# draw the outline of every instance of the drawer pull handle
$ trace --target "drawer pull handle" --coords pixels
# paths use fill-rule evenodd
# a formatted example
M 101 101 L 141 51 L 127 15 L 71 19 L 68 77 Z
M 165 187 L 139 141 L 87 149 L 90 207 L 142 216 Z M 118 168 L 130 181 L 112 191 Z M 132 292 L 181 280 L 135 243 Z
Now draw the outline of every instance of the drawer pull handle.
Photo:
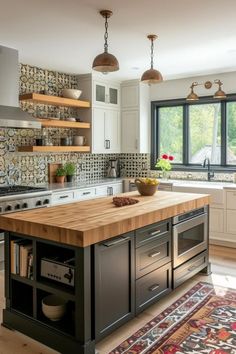
M 83 195 L 87 195 L 92 193 L 91 192 L 83 192 Z
M 198 266 L 193 266 L 189 268 L 188 269 L 189 273 L 190 272 L 196 269 L 197 267 Z
M 149 291 L 153 292 L 154 291 L 158 289 L 160 285 L 159 284 L 156 284 L 152 285 L 150 288 L 149 286 Z
M 160 255 L 162 253 L 160 252 L 155 252 L 153 253 L 152 253 L 148 256 L 152 258 L 153 258 Z
M 108 247 L 114 246 L 123 242 L 130 239 L 130 237 L 124 237 L 120 238 L 114 241 L 104 243 L 101 245 Z
M 158 235 L 161 231 L 162 230 L 159 230 L 149 233 L 150 236 L 153 236 Z
M 65 196 L 61 196 L 58 198 L 63 199 L 70 197 L 67 195 L 63 195 Z

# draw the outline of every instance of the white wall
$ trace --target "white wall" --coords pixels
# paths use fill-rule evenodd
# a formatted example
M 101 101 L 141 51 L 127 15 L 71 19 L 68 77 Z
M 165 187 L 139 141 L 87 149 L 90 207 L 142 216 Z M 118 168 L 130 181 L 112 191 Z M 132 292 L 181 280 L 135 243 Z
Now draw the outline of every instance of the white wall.
M 192 77 L 188 78 L 172 80 L 164 81 L 161 84 L 151 85 L 150 92 L 150 97 L 151 101 L 178 98 L 185 98 L 190 92 L 190 87 L 193 81 L 197 81 L 199 83 L 203 83 L 208 80 L 213 81 L 216 79 L 220 79 L 223 83 L 222 89 L 227 94 L 236 93 L 236 72 L 231 72 L 227 73 L 217 74 L 212 75 Z M 198 96 L 211 96 L 217 91 L 218 85 L 214 85 L 211 89 L 207 90 L 204 86 L 197 86 L 194 90 Z

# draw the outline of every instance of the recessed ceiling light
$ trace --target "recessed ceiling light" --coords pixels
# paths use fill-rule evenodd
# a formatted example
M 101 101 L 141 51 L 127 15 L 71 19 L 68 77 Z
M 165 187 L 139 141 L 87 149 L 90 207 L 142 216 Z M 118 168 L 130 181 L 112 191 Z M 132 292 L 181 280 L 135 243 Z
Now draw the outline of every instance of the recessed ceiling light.
M 140 68 L 141 67 L 137 67 L 135 66 L 130 69 L 135 70 L 139 70 Z

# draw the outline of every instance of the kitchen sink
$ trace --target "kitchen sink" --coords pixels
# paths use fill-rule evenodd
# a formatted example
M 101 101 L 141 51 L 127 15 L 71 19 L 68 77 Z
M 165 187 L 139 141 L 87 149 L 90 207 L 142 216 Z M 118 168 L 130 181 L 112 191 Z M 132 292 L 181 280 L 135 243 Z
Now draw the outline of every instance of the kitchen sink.
M 168 183 L 170 183 L 175 186 L 183 186 L 200 187 L 200 186 L 203 188 L 223 188 L 227 186 L 231 186 L 235 187 L 235 184 L 231 182 L 215 181 L 214 180 L 210 181 L 188 180 L 169 180 Z

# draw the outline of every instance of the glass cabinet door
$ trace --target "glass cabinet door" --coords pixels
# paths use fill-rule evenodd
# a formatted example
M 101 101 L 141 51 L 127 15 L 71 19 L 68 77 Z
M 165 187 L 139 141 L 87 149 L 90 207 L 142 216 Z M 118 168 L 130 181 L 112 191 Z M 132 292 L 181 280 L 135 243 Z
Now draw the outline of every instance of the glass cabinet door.
M 98 81 L 94 82 L 94 104 L 101 105 L 109 105 L 114 107 L 118 107 L 119 103 L 119 88 L 114 85 L 114 86 L 107 83 L 99 82 L 101 81 Z
M 109 87 L 109 103 L 117 105 L 118 103 L 118 89 Z
M 106 103 L 106 87 L 102 85 L 98 84 L 96 84 L 95 97 L 96 102 L 105 103 Z

